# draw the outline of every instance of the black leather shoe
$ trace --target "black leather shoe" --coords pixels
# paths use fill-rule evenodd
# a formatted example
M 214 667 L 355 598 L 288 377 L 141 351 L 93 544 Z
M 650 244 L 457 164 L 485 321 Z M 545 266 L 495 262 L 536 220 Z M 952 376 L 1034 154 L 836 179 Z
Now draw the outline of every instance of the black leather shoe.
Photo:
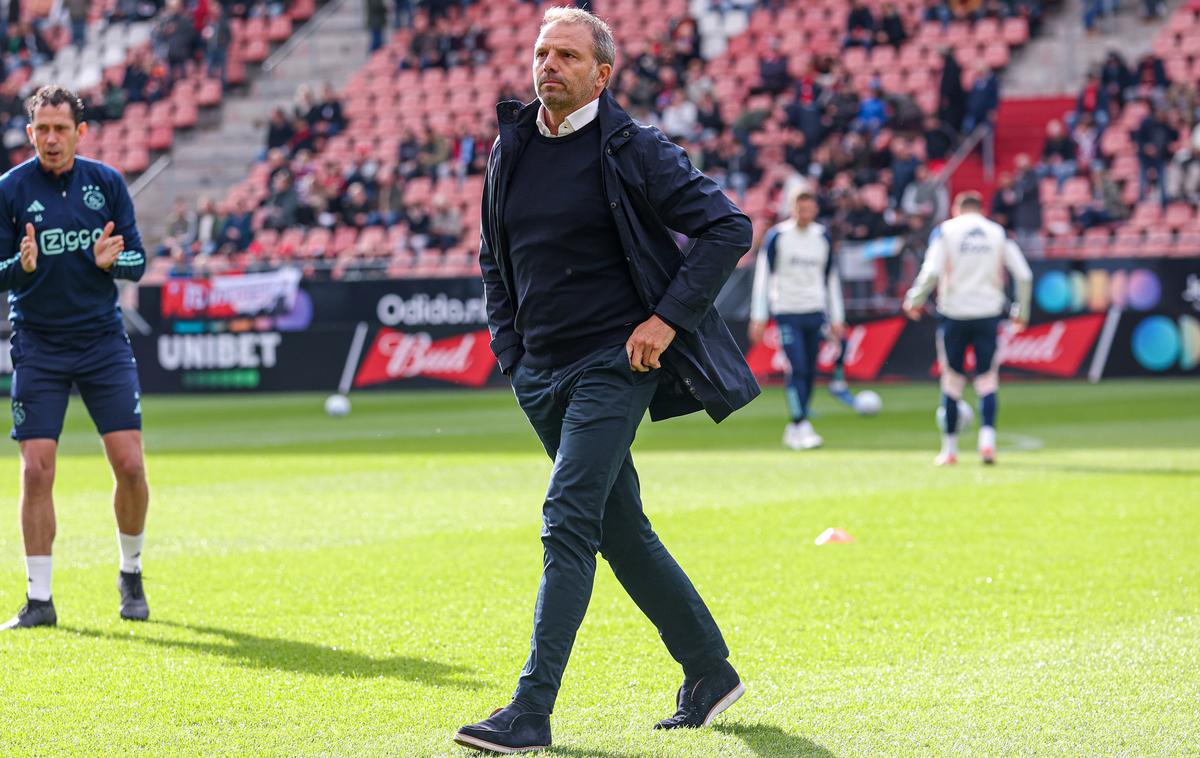
M 496 710 L 486 720 L 460 728 L 454 736 L 454 742 L 469 748 L 501 754 L 511 754 L 544 750 L 551 746 L 549 714 L 532 711 L 514 701 L 507 706 Z
M 57 618 L 52 599 L 44 601 L 27 598 L 27 603 L 20 610 L 16 616 L 0 627 L 1 630 L 39 627 L 43 626 L 50 627 L 56 626 Z
M 677 695 L 677 710 L 675 715 L 656 724 L 655 729 L 699 728 L 709 725 L 715 717 L 727 709 L 745 693 L 745 687 L 737 673 L 728 662 L 724 662 L 719 666 L 702 676 L 696 681 L 690 681 L 686 678 Z
M 138 572 L 126 572 L 122 571 L 119 576 L 118 587 L 121 596 L 120 611 L 121 618 L 126 620 L 145 621 L 149 616 L 148 606 L 144 592 L 142 581 L 142 574 Z

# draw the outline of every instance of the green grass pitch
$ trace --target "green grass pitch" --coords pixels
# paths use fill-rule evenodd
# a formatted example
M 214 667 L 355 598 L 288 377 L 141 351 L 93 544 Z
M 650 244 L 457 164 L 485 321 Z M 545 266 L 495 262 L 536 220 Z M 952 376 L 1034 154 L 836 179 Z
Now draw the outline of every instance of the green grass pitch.
M 934 469 L 936 386 L 879 387 L 885 409 L 879 418 L 857 418 L 820 390 L 815 402 L 826 449 L 800 454 L 780 448 L 784 401 L 775 389 L 718 427 L 700 416 L 643 426 L 635 448 L 649 517 L 711 605 L 749 692 L 707 731 L 654 733 L 649 725 L 670 712 L 681 674 L 601 560 L 591 610 L 581 630 L 553 720 L 556 755 L 607 758 L 650 756 L 1198 755 L 1200 740 L 1200 383 L 1165 381 L 1007 385 L 1001 391 L 1000 465 L 984 469 L 973 455 L 973 434 L 956 470 Z M 456 728 L 507 702 L 526 651 L 540 564 L 539 507 L 550 465 L 508 392 L 357 395 L 349 418 L 327 419 L 319 396 L 146 398 L 145 409 L 152 499 L 145 568 L 153 621 L 136 626 L 116 618 L 117 549 L 109 503 L 110 477 L 78 398 L 73 403 L 58 469 L 55 592 L 60 628 L 0 635 L 0 755 L 77 754 L 466 755 L 449 740 Z M 0 494 L 10 509 L 0 532 L 0 612 L 16 611 L 25 585 L 16 512 L 17 446 L 8 445 Z M 815 546 L 814 537 L 834 525 L 855 536 L 854 544 Z

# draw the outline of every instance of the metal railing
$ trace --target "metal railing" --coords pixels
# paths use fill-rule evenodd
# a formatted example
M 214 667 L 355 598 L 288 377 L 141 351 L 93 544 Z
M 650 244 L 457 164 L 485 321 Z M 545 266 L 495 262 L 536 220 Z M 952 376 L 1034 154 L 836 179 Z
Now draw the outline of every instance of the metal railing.
M 992 181 L 995 169 L 995 134 L 994 125 L 988 123 L 977 126 L 963 141 L 936 175 L 935 180 L 938 184 L 944 186 L 967 158 L 982 144 L 984 175 L 988 182 Z

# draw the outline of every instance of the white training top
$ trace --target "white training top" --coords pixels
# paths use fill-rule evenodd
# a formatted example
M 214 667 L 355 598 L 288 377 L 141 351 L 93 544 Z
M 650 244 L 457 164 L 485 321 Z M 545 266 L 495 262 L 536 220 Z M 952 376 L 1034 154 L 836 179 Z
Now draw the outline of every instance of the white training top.
M 800 229 L 792 219 L 776 225 L 768 232 L 758 254 L 751 306 L 752 320 L 765 321 L 770 315 L 791 314 L 826 313 L 832 323 L 843 323 L 845 318 L 842 292 L 831 240 L 824 226 L 814 222 Z
M 1002 226 L 975 212 L 967 212 L 941 223 L 934 231 L 920 273 L 905 298 L 905 307 L 920 307 L 936 285 L 937 289 L 937 309 L 940 314 L 953 319 L 972 319 L 1002 316 L 1005 302 L 1005 268 L 1014 277 L 1017 299 L 1012 316 L 1027 322 L 1032 288 L 1032 273 L 1019 247 L 1010 239 Z

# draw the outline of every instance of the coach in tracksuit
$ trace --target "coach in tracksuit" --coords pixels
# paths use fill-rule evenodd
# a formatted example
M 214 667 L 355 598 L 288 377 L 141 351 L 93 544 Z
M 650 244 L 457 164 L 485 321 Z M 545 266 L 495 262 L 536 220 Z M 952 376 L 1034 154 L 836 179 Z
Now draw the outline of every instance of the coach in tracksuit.
M 980 404 L 981 424 L 977 447 L 983 464 L 995 463 L 999 373 L 998 335 L 1005 306 L 1005 270 L 1013 277 L 1016 298 L 1011 310 L 1010 328 L 1017 334 L 1028 324 L 1033 276 L 1019 246 L 1008 237 L 1004 228 L 982 215 L 982 199 L 978 193 L 967 191 L 956 197 L 953 217 L 935 228 L 920 272 L 904 299 L 903 308 L 910 319 L 919 320 L 926 298 L 937 287 L 937 309 L 941 322 L 936 337 L 941 374 L 943 435 L 941 451 L 934 461 L 939 466 L 957 463 L 958 404 L 966 384 L 966 353 L 972 348 L 976 361 L 974 388 Z
M 21 513 L 28 583 L 26 606 L 3 629 L 56 625 L 57 618 L 51 595 L 51 552 L 56 526 L 52 495 L 57 446 L 72 385 L 77 387 L 102 440 L 116 479 L 114 501 L 122 563 L 118 583 L 121 617 L 141 621 L 149 616 L 141 581 L 141 553 L 148 494 L 142 455 L 140 393 L 135 361 L 117 303 L 116 279 L 138 280 L 146 269 L 130 195 L 120 174 L 104 164 L 75 156 L 76 144 L 87 132 L 82 103 L 74 93 L 54 85 L 41 88 L 28 100 L 29 134 L 37 155 L 0 177 L 0 290 L 8 290 L 13 333 L 11 342 L 13 438 L 19 442 L 22 462 Z
M 549 719 L 574 639 L 589 602 L 599 550 L 627 592 L 657 628 L 667 648 L 685 670 L 676 715 L 658 723 L 659 728 L 704 726 L 744 691 L 718 627 L 690 580 L 663 546 L 643 512 L 630 446 L 646 409 L 655 420 L 705 408 L 717 421 L 752 400 L 760 390 L 712 302 L 752 240 L 750 221 L 657 129 L 634 122 L 605 90 L 612 73 L 615 47 L 607 25 L 584 11 L 554 7 L 546 13 L 534 53 L 533 74 L 540 101 L 498 105 L 500 135 L 490 158 L 483 199 L 481 258 L 493 352 L 554 465 L 543 507 L 544 568 L 537 599 L 530 653 L 511 703 L 483 722 L 463 727 L 454 738 L 463 745 L 506 753 L 550 746 Z M 671 236 L 672 228 L 695 240 L 685 257 Z
M 796 190 L 791 203 L 792 217 L 772 228 L 766 236 L 758 255 L 751 305 L 750 339 L 753 344 L 761 341 L 769 317 L 774 315 L 789 368 L 786 396 L 791 418 L 783 437 L 784 446 L 794 449 L 813 449 L 824 443 L 809 421 L 809 406 L 816 369 L 818 351 L 826 326 L 830 337 L 840 340 L 845 334 L 843 300 L 832 240 L 826 228 L 815 221 L 818 210 L 816 197 L 811 188 L 804 186 Z

